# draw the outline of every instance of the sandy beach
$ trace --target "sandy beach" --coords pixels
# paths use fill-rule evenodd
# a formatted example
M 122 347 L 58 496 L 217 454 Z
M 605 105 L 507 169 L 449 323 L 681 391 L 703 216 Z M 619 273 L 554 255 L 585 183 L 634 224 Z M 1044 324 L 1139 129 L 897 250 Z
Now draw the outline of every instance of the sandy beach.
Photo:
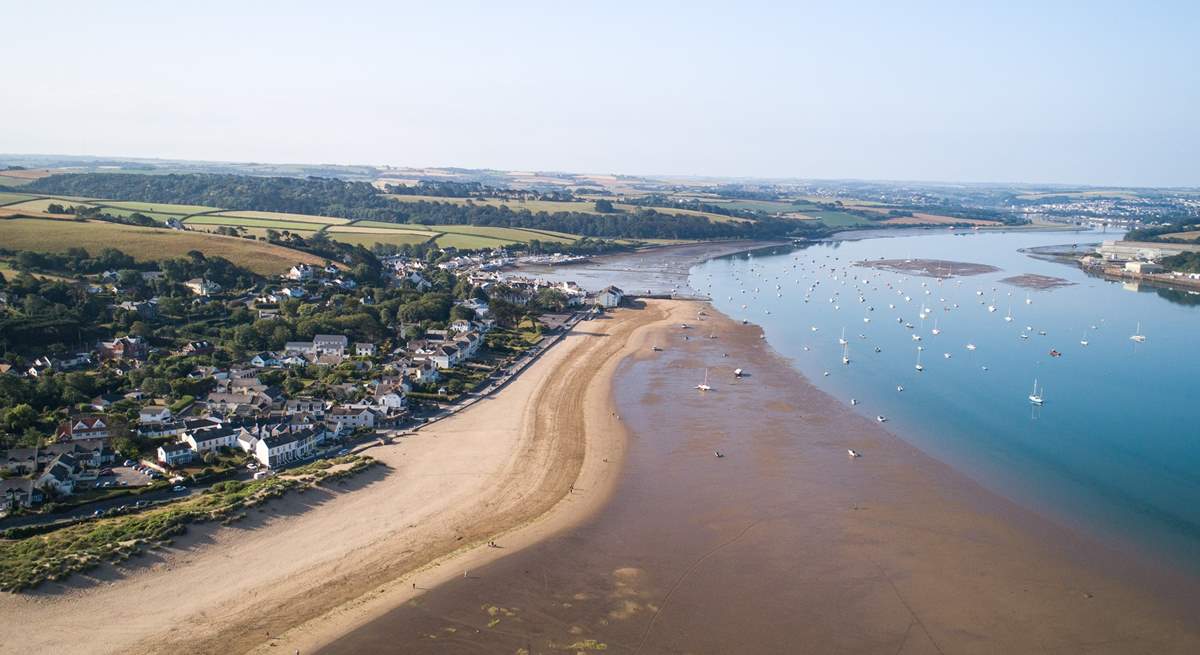
M 612 411 L 611 378 L 619 361 L 638 347 L 645 328 L 666 319 L 666 303 L 583 322 L 500 393 L 395 444 L 366 451 L 383 464 L 339 487 L 284 497 L 231 527 L 194 526 L 168 550 L 142 556 L 119 568 L 106 567 L 30 593 L 0 595 L 0 651 L 63 653 L 223 653 L 252 651 L 306 652 L 424 591 L 575 523 L 601 507 L 619 469 L 624 431 Z
M 998 497 L 815 388 L 769 347 L 757 326 L 736 324 L 702 303 L 674 303 L 674 319 L 651 328 L 646 337 L 664 351 L 639 350 L 622 364 L 615 382 L 615 398 L 629 433 L 628 452 L 617 489 L 602 510 L 580 524 L 473 572 L 470 579 L 454 579 L 323 647 L 324 654 L 397 651 L 408 653 L 486 652 L 752 653 L 1188 653 L 1200 650 L 1200 628 L 1195 619 L 1196 593 L 1105 548 Z M 708 370 L 714 390 L 704 394 L 693 388 Z M 734 378 L 733 367 L 746 368 L 747 377 Z
M 702 302 L 654 301 L 580 325 L 502 392 L 397 444 L 367 451 L 385 464 L 342 487 L 287 497 L 233 527 L 196 526 L 170 549 L 60 585 L 0 598 L 0 651 L 162 653 L 552 652 L 603 649 L 613 652 L 1075 653 L 1191 653 L 1200 648 L 1194 591 L 1171 589 L 1126 560 L 987 491 L 816 389 L 770 348 L 756 326 L 735 323 Z M 703 395 L 693 388 L 708 369 L 715 391 Z M 733 378 L 733 366 L 748 369 L 746 378 Z

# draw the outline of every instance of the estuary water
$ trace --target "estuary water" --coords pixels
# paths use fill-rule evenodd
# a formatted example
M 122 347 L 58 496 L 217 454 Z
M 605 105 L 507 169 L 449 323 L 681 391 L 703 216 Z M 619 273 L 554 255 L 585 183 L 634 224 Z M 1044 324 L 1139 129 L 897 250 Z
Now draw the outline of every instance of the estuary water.
M 1142 556 L 1200 571 L 1200 397 L 1195 380 L 1200 364 L 1200 295 L 1135 287 L 1094 277 L 1070 265 L 1035 258 L 1021 251 L 1032 247 L 1099 241 L 1113 234 L 1029 232 L 947 233 L 822 242 L 800 249 L 776 248 L 712 259 L 691 269 L 689 286 L 712 296 L 714 305 L 727 315 L 762 326 L 769 343 L 820 388 L 868 418 L 885 417 L 887 429 L 996 492 L 1053 519 Z M 941 260 L 994 266 L 997 272 L 943 279 L 868 267 L 860 262 L 879 260 Z M 1072 284 L 1047 290 L 1027 289 L 1001 280 L 1023 274 L 1053 276 Z M 1038 407 L 1029 398 L 1036 381 L 1045 403 Z M 1130 340 L 1140 329 L 1144 342 Z

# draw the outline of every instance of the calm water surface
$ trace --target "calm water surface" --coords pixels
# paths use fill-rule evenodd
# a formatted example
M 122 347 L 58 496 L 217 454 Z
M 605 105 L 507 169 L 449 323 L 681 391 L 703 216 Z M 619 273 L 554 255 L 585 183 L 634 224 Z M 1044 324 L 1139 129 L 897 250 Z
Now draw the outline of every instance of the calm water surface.
M 1019 248 L 1099 240 L 1112 234 L 1014 233 L 922 235 L 823 243 L 799 250 L 776 249 L 712 260 L 691 269 L 690 286 L 711 294 L 715 305 L 728 315 L 762 325 L 769 343 L 816 384 L 868 417 L 885 416 L 891 429 L 935 457 L 947 461 L 991 489 L 1079 529 L 1110 539 L 1126 548 L 1200 568 L 1200 427 L 1195 376 L 1200 369 L 1200 304 L 1200 296 L 1140 289 L 1088 276 L 1074 267 L 1029 257 Z M 938 259 L 995 265 L 1000 272 L 944 280 L 878 270 L 853 263 L 876 259 Z M 1052 290 L 1029 290 L 1000 281 L 1023 272 L 1055 276 L 1075 284 Z M 1035 380 L 1044 388 L 1045 405 L 1035 408 L 1028 399 Z M 842 365 L 844 329 L 851 363 Z M 1130 341 L 1140 322 L 1144 343 Z M 923 370 L 917 372 L 918 345 Z

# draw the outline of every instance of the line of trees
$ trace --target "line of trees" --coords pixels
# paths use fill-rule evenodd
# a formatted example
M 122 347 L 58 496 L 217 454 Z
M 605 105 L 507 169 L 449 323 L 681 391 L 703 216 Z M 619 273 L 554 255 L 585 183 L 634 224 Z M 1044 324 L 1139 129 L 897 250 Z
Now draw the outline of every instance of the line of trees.
M 811 236 L 821 229 L 817 226 L 763 217 L 748 222 L 713 222 L 704 217 L 671 215 L 645 207 L 634 213 L 623 213 L 533 212 L 506 207 L 463 205 L 439 202 L 399 203 L 368 183 L 322 178 L 296 178 L 198 174 L 134 175 L 114 172 L 48 176 L 29 184 L 28 190 L 40 193 L 109 198 L 147 202 L 197 204 L 228 208 L 299 213 L 399 223 L 415 223 L 427 225 L 458 224 L 530 228 L 572 233 L 590 237 L 644 239 L 723 239 L 734 238 L 767 239 L 794 235 Z

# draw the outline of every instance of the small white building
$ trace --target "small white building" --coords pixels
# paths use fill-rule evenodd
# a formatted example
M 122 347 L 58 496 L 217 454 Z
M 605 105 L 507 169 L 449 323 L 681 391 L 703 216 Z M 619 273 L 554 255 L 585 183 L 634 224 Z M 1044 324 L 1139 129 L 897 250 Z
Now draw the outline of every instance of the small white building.
M 221 286 L 215 282 L 209 281 L 203 278 L 194 278 L 185 282 L 184 285 L 196 295 L 204 297 L 217 293 L 221 290 Z
M 369 357 L 376 355 L 376 347 L 374 343 L 364 342 L 357 342 L 354 347 L 355 355 L 358 356 L 365 356 Z
M 596 294 L 596 304 L 605 308 L 613 308 L 618 306 L 621 302 L 625 295 L 623 291 L 617 287 L 610 285 Z
M 172 413 L 169 407 L 162 405 L 150 405 L 140 409 L 138 419 L 139 423 L 145 425 L 162 424 L 170 421 L 172 417 Z
M 330 430 L 339 433 L 352 431 L 356 429 L 365 428 L 371 429 L 375 427 L 376 413 L 366 406 L 344 406 L 335 408 L 326 413 L 324 419 L 326 427 Z
M 1161 273 L 1165 270 L 1163 266 L 1154 262 L 1140 261 L 1131 261 L 1125 263 L 1124 267 L 1125 271 L 1137 274 L 1148 274 Z
M 193 458 L 193 451 L 189 444 L 178 442 L 159 446 L 157 453 L 158 461 L 169 467 L 174 468 L 191 462 Z

